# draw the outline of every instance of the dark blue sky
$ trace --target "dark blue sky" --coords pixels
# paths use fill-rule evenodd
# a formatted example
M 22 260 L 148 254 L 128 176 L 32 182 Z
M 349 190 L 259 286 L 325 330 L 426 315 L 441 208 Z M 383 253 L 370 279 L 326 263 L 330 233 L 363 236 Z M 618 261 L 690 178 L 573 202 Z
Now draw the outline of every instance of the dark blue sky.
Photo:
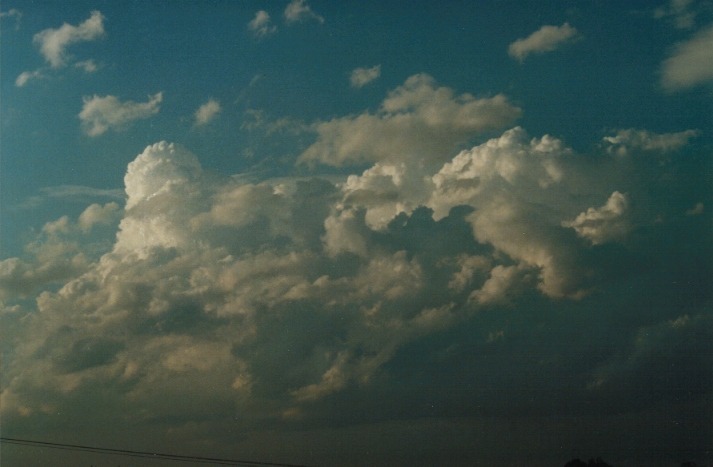
M 707 1 L 616 2 L 334 2 L 128 1 L 8 2 L 2 2 L 0 153 L 0 297 L 3 436 L 205 456 L 324 465 L 561 465 L 573 457 L 601 457 L 617 465 L 677 465 L 687 460 L 710 464 L 713 434 L 713 317 L 711 313 L 713 170 L 713 10 Z M 3 445 L 4 462 L 45 466 L 56 452 Z M 101 463 L 76 453 L 61 453 L 67 463 Z

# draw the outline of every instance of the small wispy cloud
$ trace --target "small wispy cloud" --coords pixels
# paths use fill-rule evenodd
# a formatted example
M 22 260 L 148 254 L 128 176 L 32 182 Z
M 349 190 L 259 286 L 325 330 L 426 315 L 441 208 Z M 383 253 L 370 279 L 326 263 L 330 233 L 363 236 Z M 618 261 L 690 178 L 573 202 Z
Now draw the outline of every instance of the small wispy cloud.
M 324 24 L 324 18 L 313 11 L 310 6 L 306 2 L 306 0 L 292 0 L 285 9 L 283 14 L 287 24 L 309 20 L 314 20 Z
M 88 19 L 77 26 L 75 26 L 65 23 L 60 27 L 56 29 L 46 29 L 36 34 L 32 41 L 39 46 L 41 53 L 52 68 L 58 68 L 67 64 L 67 48 L 71 45 L 75 43 L 91 41 L 99 38 L 103 36 L 105 32 L 103 22 L 105 18 L 99 11 L 93 11 Z
M 222 110 L 219 102 L 215 99 L 211 99 L 199 107 L 196 111 L 194 115 L 195 121 L 194 126 L 202 126 L 207 124 L 216 118 L 221 111 Z
M 248 24 L 248 31 L 249 29 L 256 38 L 264 38 L 277 32 L 278 27 L 271 23 L 270 15 L 264 10 L 256 12 L 255 16 Z
M 696 12 L 692 8 L 693 0 L 670 0 L 667 5 L 656 8 L 653 15 L 655 19 L 668 19 L 672 20 L 674 26 L 679 29 L 691 29 L 695 24 Z
M 15 20 L 15 30 L 19 29 L 20 25 L 20 21 L 22 17 L 22 15 L 21 11 L 14 8 L 11 9 L 7 11 L 0 11 L 0 19 L 9 18 L 14 18 Z
M 147 102 L 139 103 L 131 101 L 121 102 L 117 97 L 110 95 L 102 97 L 97 95 L 83 98 L 83 107 L 79 115 L 85 133 L 90 136 L 98 136 L 110 129 L 118 130 L 122 129 L 134 121 L 151 117 L 159 112 L 163 94 L 161 92 L 149 97 Z
M 527 37 L 515 41 L 509 45 L 508 52 L 510 56 L 522 62 L 528 55 L 535 53 L 543 53 L 553 51 L 565 44 L 572 42 L 578 38 L 579 34 L 576 28 L 572 27 L 567 22 L 560 26 L 545 25 Z
M 690 129 L 680 132 L 660 134 L 645 130 L 637 129 L 621 129 L 613 136 L 607 136 L 603 138 L 607 152 L 620 156 L 627 156 L 631 150 L 650 151 L 654 151 L 662 153 L 669 153 L 680 149 L 688 144 L 690 140 L 698 136 L 700 132 L 694 129 Z
M 98 66 L 94 60 L 89 59 L 89 60 L 80 61 L 80 62 L 75 62 L 74 67 L 82 70 L 86 72 L 87 73 L 93 73 L 97 71 L 99 67 Z
M 360 88 L 373 81 L 379 78 L 381 74 L 381 65 L 377 65 L 370 68 L 357 68 L 352 71 L 350 75 L 350 82 L 352 87 L 356 88 Z
M 58 200 L 81 203 L 92 202 L 98 199 L 107 199 L 121 201 L 125 200 L 125 194 L 123 189 L 104 189 L 79 185 L 60 185 L 40 188 L 39 194 L 31 196 L 22 201 L 16 208 L 19 209 L 31 209 L 41 205 L 49 200 Z
M 18 87 L 22 87 L 26 85 L 30 80 L 42 78 L 45 76 L 41 70 L 35 70 L 33 71 L 28 71 L 22 72 L 16 79 L 14 84 Z
M 689 216 L 696 216 L 702 214 L 705 210 L 705 206 L 702 202 L 698 202 L 691 208 L 686 211 L 686 215 Z

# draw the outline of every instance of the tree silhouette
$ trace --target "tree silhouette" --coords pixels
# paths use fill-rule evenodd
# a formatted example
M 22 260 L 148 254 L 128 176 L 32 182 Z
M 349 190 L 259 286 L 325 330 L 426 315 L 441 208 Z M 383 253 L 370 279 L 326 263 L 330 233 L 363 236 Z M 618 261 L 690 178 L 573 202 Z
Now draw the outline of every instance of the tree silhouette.
M 612 467 L 611 465 L 604 461 L 599 457 L 595 459 L 590 459 L 587 463 L 578 458 L 572 460 L 566 463 L 564 467 Z

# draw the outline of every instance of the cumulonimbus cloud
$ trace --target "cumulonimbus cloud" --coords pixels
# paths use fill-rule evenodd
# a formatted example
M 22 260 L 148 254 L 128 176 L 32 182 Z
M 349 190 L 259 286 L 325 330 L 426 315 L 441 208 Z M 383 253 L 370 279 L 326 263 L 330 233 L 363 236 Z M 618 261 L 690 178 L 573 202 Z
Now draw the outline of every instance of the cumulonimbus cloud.
M 508 48 L 508 52 L 510 56 L 522 62 L 528 55 L 549 52 L 553 51 L 565 44 L 576 40 L 579 36 L 577 29 L 565 23 L 561 26 L 545 25 L 525 38 L 519 39 L 510 44 Z
M 101 96 L 95 95 L 91 97 L 84 97 L 82 110 L 78 115 L 85 133 L 92 137 L 101 135 L 110 129 L 121 130 L 134 121 L 148 118 L 158 113 L 164 95 L 160 92 L 149 97 L 147 102 L 121 101 L 114 95 Z
M 632 231 L 641 236 L 678 216 L 685 222 L 698 222 L 702 216 L 686 216 L 679 204 L 667 206 L 660 201 L 683 192 L 690 180 L 664 187 L 673 172 L 648 155 L 680 151 L 689 140 L 637 130 L 618 130 L 609 144 L 627 148 L 623 153 L 599 147 L 597 157 L 583 157 L 558 137 L 530 135 L 518 126 L 469 144 L 469 138 L 508 124 L 520 113 L 505 97 L 479 99 L 438 85 L 429 76 L 417 75 L 387 95 L 377 116 L 387 131 L 372 125 L 370 112 L 318 124 L 328 126 L 316 135 L 318 160 L 335 165 L 357 162 L 367 165 L 341 177 L 295 176 L 253 181 L 211 173 L 189 149 L 166 141 L 147 146 L 128 166 L 124 179 L 125 203 L 90 204 L 79 216 L 63 216 L 45 226 L 27 250 L 29 257 L 0 260 L 0 318 L 8 336 L 1 407 L 4 423 L 29 424 L 85 407 L 88 399 L 100 409 L 99 419 L 115 418 L 127 426 L 176 431 L 207 423 L 212 437 L 223 426 L 238 426 L 248 431 L 302 421 L 318 426 L 326 419 L 363 416 L 350 409 L 355 396 L 371 408 L 385 406 L 368 396 L 379 393 L 390 403 L 401 403 L 401 375 L 469 358 L 509 360 L 527 353 L 518 343 L 533 331 L 533 316 L 560 303 L 572 304 L 593 297 L 570 322 L 562 308 L 547 316 L 568 333 L 564 343 L 547 338 L 546 349 L 537 349 L 537 372 L 546 360 L 553 371 L 571 373 L 571 366 L 560 363 L 571 347 L 570 328 L 601 308 L 597 292 L 629 269 L 626 243 Z M 603 362 L 600 354 L 579 371 L 585 397 L 623 386 L 619 382 L 644 380 L 637 362 L 659 354 L 667 341 L 702 345 L 698 332 L 710 321 L 692 315 L 663 325 L 650 339 L 616 340 L 623 353 Z M 511 407 L 510 375 L 483 394 L 502 406 Z M 650 187 L 645 176 L 657 181 L 656 205 L 647 212 L 643 197 Z M 379 145 L 351 136 L 363 125 L 374 129 Z M 484 370 L 469 361 L 478 378 L 499 375 L 491 366 Z M 410 357 L 422 344 L 439 352 L 422 351 L 432 363 Z M 519 335 L 511 340 L 512 321 L 525 321 Z M 419 132 L 427 132 L 432 145 L 422 152 Z M 694 206 L 701 192 L 699 186 L 683 206 Z M 436 399 L 451 405 L 451 386 Z M 137 106 L 110 100 L 110 109 Z M 647 312 L 645 331 L 656 331 Z M 150 106 L 128 115 L 150 115 Z M 467 337 L 453 330 L 468 325 Z M 119 116 L 112 125 L 133 119 Z
M 313 177 L 248 183 L 205 173 L 195 155 L 178 145 L 162 142 L 147 147 L 128 167 L 125 178 L 126 206 L 122 211 L 116 202 L 90 205 L 74 222 L 66 216 L 45 226 L 42 233 L 52 239 L 38 253 L 45 263 L 10 259 L 0 262 L 0 289 L 5 299 L 20 291 L 26 295 L 46 283 L 67 282 L 59 291 L 42 293 L 37 305 L 44 316 L 59 314 L 68 318 L 33 325 L 33 339 L 20 345 L 7 371 L 16 376 L 4 393 L 3 411 L 36 410 L 47 404 L 60 404 L 66 391 L 117 376 L 131 382 L 132 398 L 149 408 L 156 398 L 152 388 L 159 380 L 173 398 L 172 384 L 190 375 L 211 381 L 215 397 L 263 398 L 253 391 L 268 391 L 287 414 L 304 403 L 310 403 L 371 379 L 407 342 L 462 321 L 482 308 L 505 306 L 527 290 L 537 288 L 545 297 L 581 299 L 594 285 L 587 249 L 624 238 L 633 224 L 627 196 L 615 191 L 601 207 L 586 206 L 581 200 L 602 198 L 603 190 L 578 194 L 568 180 L 599 175 L 578 168 L 573 150 L 553 137 L 530 138 L 523 129 L 515 128 L 460 153 L 437 169 L 385 160 L 339 184 Z M 97 226 L 118 225 L 114 242 L 98 261 L 81 249 L 71 236 L 87 235 Z M 52 342 L 40 375 L 19 364 L 45 341 Z M 270 364 L 290 368 L 288 380 L 279 380 L 254 357 L 268 351 L 277 359 Z M 170 334 L 116 336 L 112 331 L 119 324 L 126 329 L 160 328 Z M 309 323 L 310 333 L 291 333 L 304 320 Z M 72 343 L 88 339 L 97 342 L 81 350 Z M 75 331 L 71 340 L 61 336 L 69 322 Z M 451 241 L 438 240 L 447 233 Z M 39 401 L 32 394 L 45 394 Z

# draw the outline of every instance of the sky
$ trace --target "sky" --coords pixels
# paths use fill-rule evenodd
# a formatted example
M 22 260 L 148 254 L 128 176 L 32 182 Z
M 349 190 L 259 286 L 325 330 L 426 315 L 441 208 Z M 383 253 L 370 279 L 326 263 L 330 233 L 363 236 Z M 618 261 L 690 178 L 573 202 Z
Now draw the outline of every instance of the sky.
M 307 465 L 394 465 L 557 466 L 572 459 L 600 457 L 617 466 L 713 465 L 713 4 L 708 1 L 387 1 L 70 0 L 3 1 L 0 7 L 0 418 L 3 437 L 141 451 Z M 2 444 L 2 465 L 172 465 L 176 462 Z

